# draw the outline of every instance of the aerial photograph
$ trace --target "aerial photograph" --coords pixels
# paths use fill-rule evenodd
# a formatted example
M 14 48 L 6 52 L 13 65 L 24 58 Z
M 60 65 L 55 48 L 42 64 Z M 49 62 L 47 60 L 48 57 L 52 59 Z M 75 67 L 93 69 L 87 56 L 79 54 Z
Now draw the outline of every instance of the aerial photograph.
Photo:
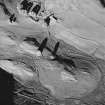
M 105 0 L 0 0 L 0 105 L 105 105 Z

